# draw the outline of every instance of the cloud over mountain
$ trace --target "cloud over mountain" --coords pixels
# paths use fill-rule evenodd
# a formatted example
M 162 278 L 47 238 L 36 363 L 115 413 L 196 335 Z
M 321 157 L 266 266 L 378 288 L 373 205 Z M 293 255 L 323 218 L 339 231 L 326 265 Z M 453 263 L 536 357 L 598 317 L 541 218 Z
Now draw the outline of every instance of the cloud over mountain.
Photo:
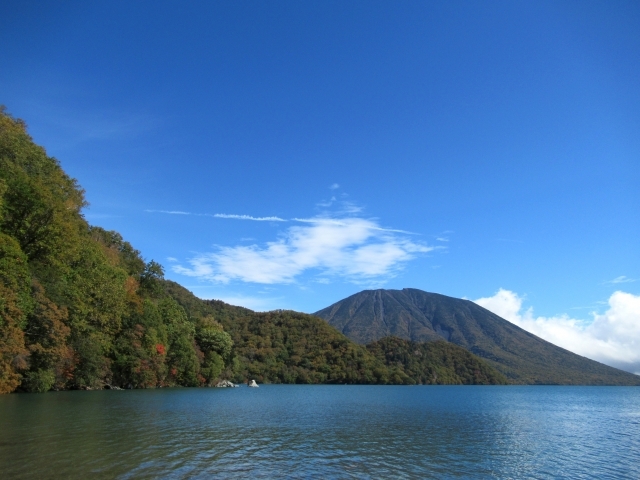
M 608 309 L 602 314 L 593 313 L 591 320 L 574 319 L 567 315 L 548 317 L 534 316 L 532 307 L 523 311 L 522 305 L 523 299 L 517 293 L 501 288 L 494 296 L 474 300 L 477 304 L 508 320 L 518 326 L 554 344 L 581 355 L 624 370 L 640 374 L 640 297 L 620 291 L 613 292 L 608 301 Z

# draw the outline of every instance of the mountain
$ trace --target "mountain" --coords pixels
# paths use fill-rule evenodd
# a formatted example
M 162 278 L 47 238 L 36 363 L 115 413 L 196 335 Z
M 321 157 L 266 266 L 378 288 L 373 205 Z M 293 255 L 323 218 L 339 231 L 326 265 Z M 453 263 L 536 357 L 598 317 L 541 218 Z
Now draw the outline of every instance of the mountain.
M 472 302 L 416 289 L 406 288 L 402 290 L 366 290 L 351 296 L 315 313 L 355 342 L 365 344 L 390 336 L 417 342 L 428 342 L 444 340 L 462 347 L 476 355 L 485 359 L 508 378 L 511 383 L 526 384 L 634 385 L 640 385 L 640 377 L 580 356 L 554 345 L 520 328 Z

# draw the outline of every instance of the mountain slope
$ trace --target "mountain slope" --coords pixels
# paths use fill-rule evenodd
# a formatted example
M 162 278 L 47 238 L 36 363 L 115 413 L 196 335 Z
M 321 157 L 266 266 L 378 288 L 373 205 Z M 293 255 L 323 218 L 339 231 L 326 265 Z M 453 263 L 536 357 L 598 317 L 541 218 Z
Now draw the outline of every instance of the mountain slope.
M 636 385 L 640 385 L 640 377 L 599 363 L 572 353 L 531 334 L 472 302 L 414 289 L 397 290 L 367 290 L 351 296 L 315 313 L 356 342 L 364 344 L 389 336 L 394 336 L 412 341 L 427 342 L 443 339 L 460 346 L 487 360 L 514 383 L 535 384 Z

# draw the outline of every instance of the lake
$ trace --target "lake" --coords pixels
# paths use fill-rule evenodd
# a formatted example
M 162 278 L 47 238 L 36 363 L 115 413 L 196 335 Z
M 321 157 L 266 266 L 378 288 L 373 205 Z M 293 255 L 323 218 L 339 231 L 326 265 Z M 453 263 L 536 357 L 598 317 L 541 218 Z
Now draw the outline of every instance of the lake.
M 0 396 L 0 476 L 6 478 L 284 478 L 598 478 L 640 478 L 640 387 L 474 386 L 341 386 L 263 385 L 257 389 L 169 389 L 122 391 L 82 391 Z

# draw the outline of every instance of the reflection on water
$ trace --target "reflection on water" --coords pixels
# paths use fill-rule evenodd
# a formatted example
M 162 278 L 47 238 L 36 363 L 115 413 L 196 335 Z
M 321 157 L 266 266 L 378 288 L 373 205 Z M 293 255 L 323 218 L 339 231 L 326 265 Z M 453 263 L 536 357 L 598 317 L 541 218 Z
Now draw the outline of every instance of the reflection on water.
M 5 478 L 133 478 L 148 477 L 191 478 L 275 477 L 392 478 L 640 478 L 640 389 L 632 387 L 498 387 L 286 386 L 264 385 L 257 389 L 171 389 L 136 391 L 67 392 L 0 396 L 0 471 Z

